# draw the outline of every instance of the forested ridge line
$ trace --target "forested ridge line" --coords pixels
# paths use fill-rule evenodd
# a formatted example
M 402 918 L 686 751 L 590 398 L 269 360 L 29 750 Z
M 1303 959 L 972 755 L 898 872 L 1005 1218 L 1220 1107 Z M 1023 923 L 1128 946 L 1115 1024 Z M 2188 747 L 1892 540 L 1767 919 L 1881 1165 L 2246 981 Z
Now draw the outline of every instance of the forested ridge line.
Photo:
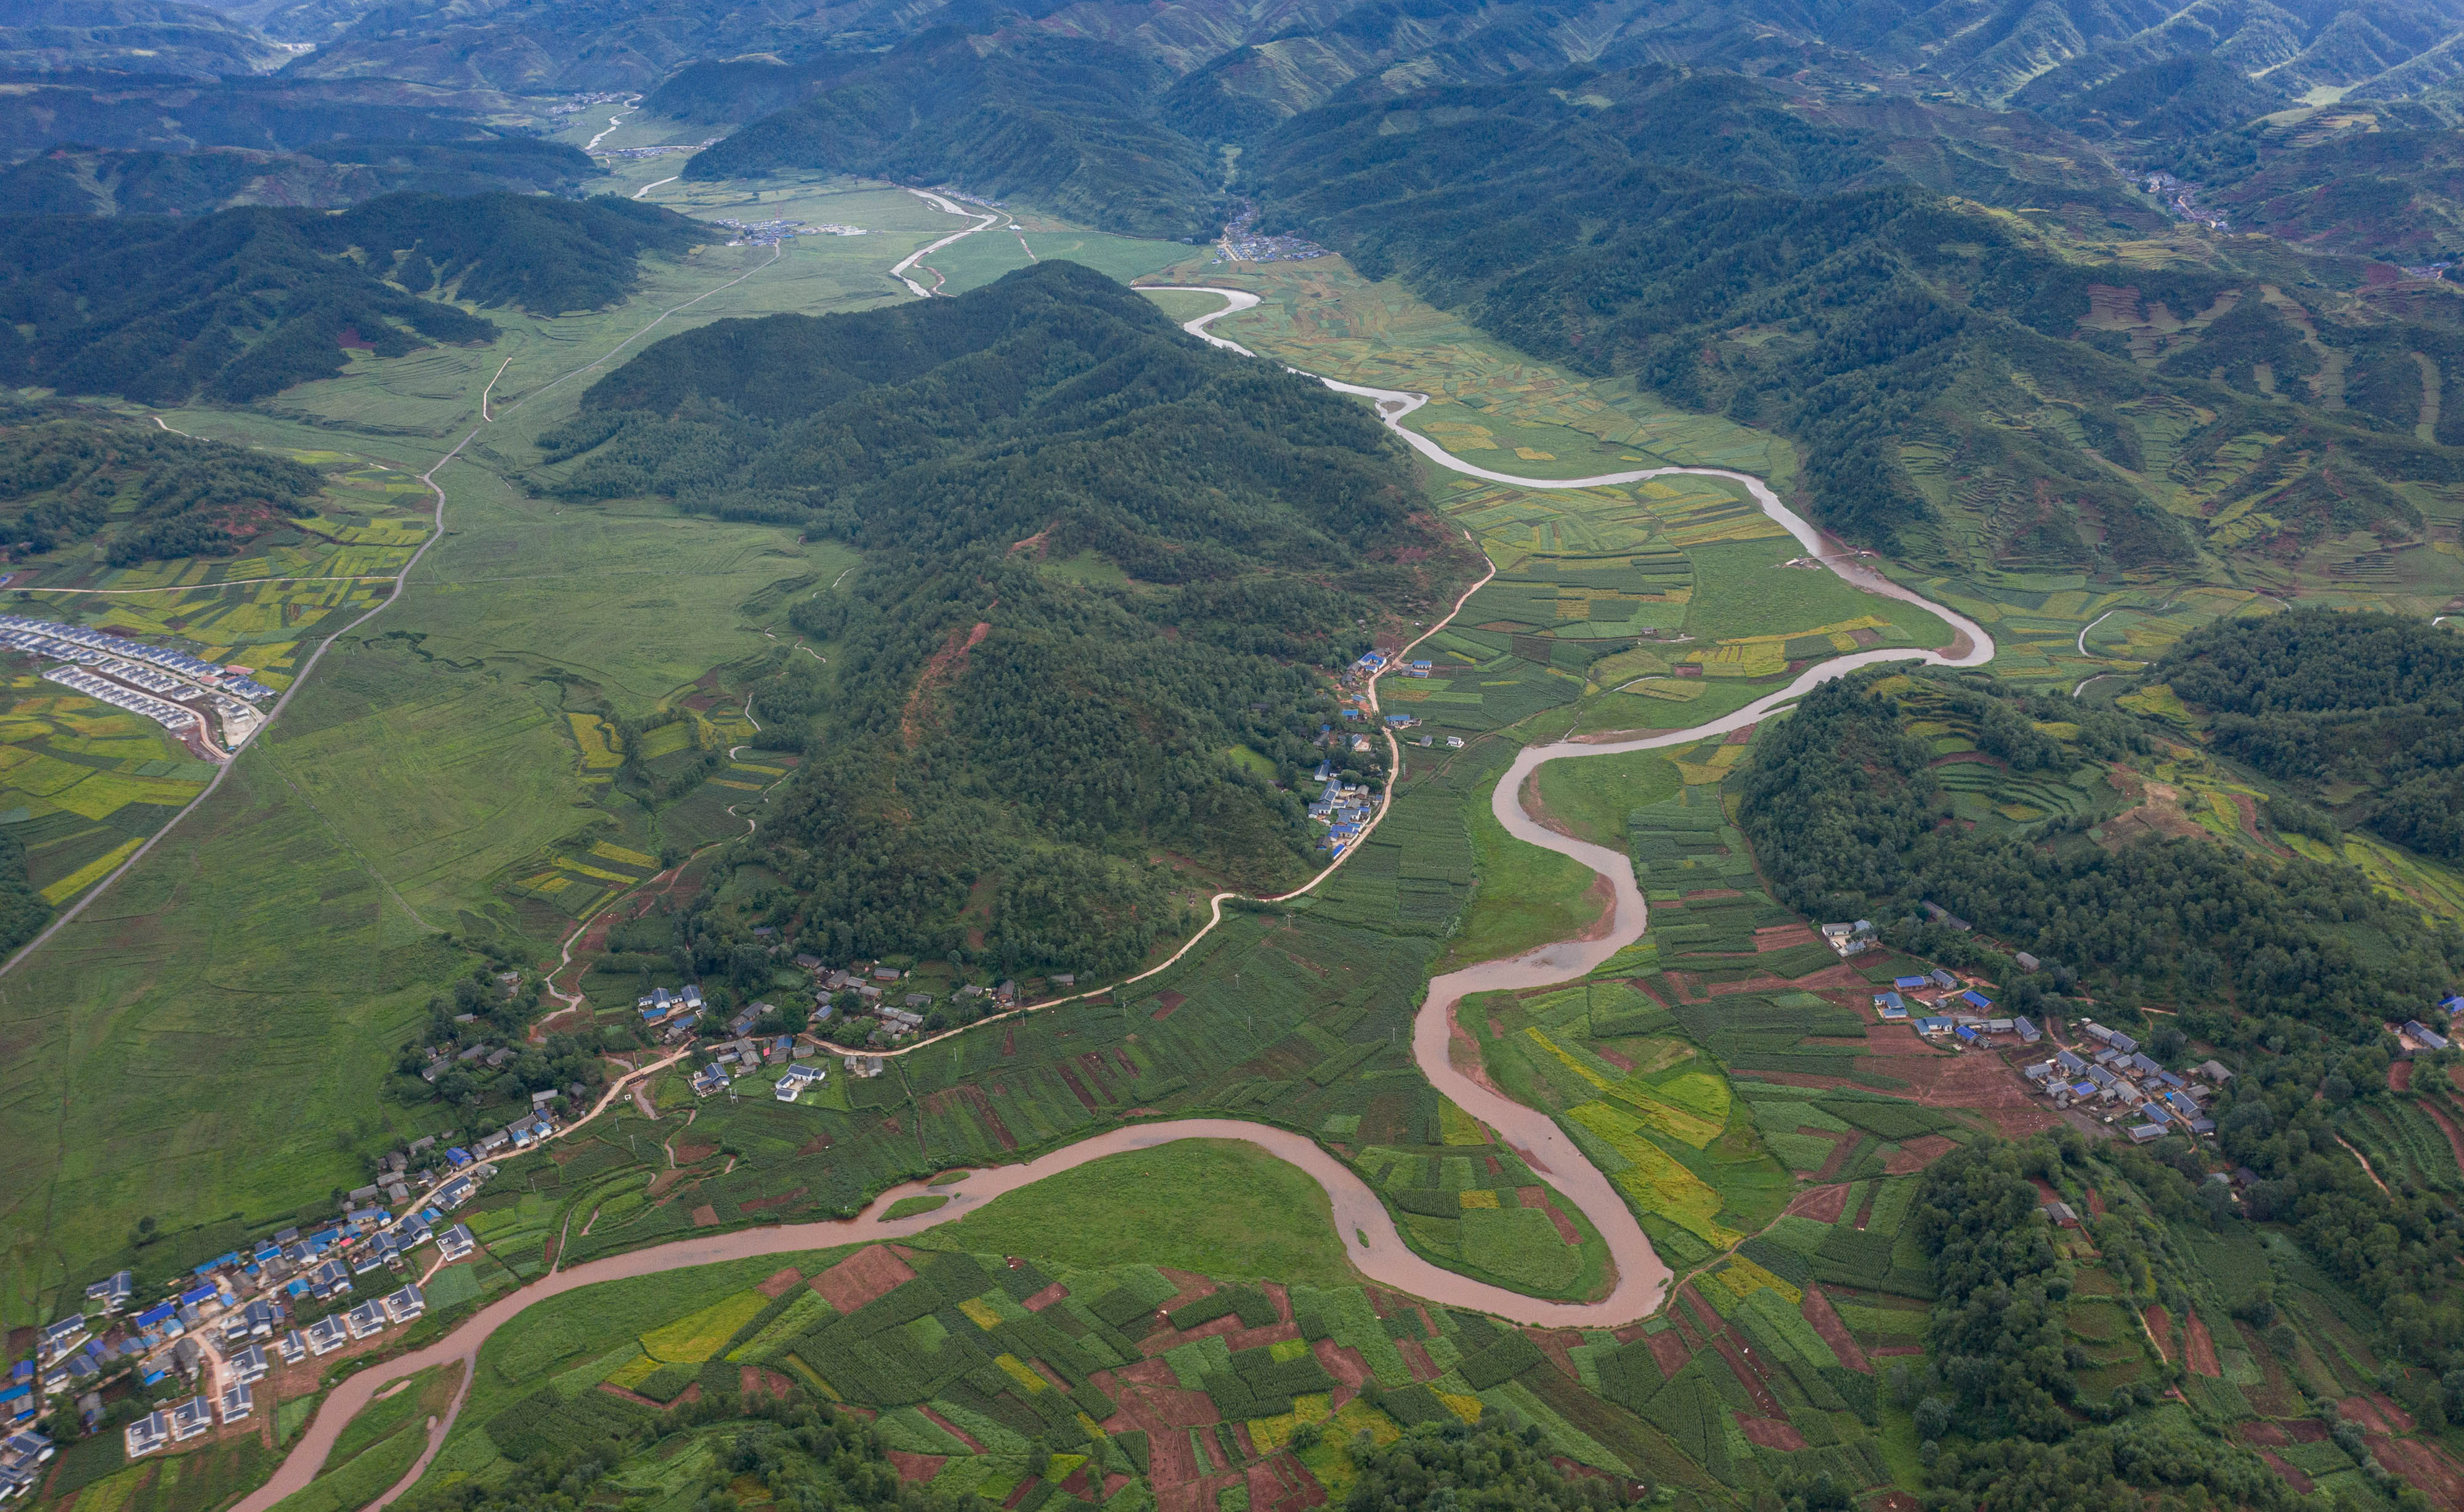
M 788 658 L 753 693 L 773 740 L 808 757 L 759 833 L 730 853 L 784 878 L 775 921 L 844 958 L 900 953 L 992 960 L 1005 972 L 1121 972 L 1192 927 L 1150 851 L 1166 848 L 1239 890 L 1271 890 L 1315 868 L 1300 791 L 1326 752 L 1319 730 L 1336 720 L 1326 671 L 1356 657 L 1380 619 L 1428 597 L 1431 570 L 1398 561 L 1400 548 L 1437 544 L 1399 449 L 1360 407 L 1308 379 L 1214 352 L 1182 333 L 1144 297 L 1076 264 L 1050 260 L 963 296 L 843 316 L 725 320 L 655 344 L 592 386 L 574 420 L 543 438 L 551 460 L 536 485 L 575 500 L 652 493 L 694 511 L 792 523 L 869 551 L 866 572 L 790 605 L 794 627 L 830 648 L 828 665 Z M 714 923 L 706 897 L 632 948 L 684 951 L 708 969 L 750 945 Z M 1064 560 L 1100 560 L 1116 578 L 1053 570 Z M 1338 764 L 1366 778 L 1383 762 L 1346 755 Z
M 344 369 L 350 339 L 382 357 L 401 356 L 430 342 L 490 342 L 497 326 L 464 307 L 516 306 L 546 316 L 604 307 L 636 289 L 641 255 L 680 255 L 708 236 L 695 223 L 671 211 L 605 195 L 582 202 L 495 192 L 459 199 L 429 194 L 385 195 L 339 213 L 250 207 L 203 215 L 0 216 L 0 371 L 10 382 L 77 394 L 110 394 L 159 406 L 194 399 L 244 404 Z

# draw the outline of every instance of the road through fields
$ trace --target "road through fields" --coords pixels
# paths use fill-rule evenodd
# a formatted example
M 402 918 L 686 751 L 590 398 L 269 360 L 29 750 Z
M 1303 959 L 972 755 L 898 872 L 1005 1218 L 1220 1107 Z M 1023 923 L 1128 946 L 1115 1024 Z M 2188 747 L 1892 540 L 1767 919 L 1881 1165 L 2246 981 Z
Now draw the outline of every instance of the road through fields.
M 1369 1280 L 1453 1306 L 1540 1326 L 1616 1326 L 1647 1316 L 1661 1304 L 1670 1277 L 1621 1194 L 1545 1113 L 1507 1098 L 1451 1062 L 1454 1007 L 1471 993 L 1540 987 L 1580 978 L 1643 934 L 1648 911 L 1626 855 L 1550 830 L 1524 811 L 1518 795 L 1542 763 L 1679 746 L 1743 729 L 1822 683 L 1865 667 L 1901 661 L 1970 668 L 1991 660 L 1995 646 L 1980 625 L 1881 577 L 1791 510 L 1759 478 L 1715 469 L 1659 468 L 1574 480 L 1531 480 L 1473 468 L 1399 424 L 1428 396 L 1321 381 L 1371 401 L 1386 425 L 1425 456 L 1452 470 L 1529 489 L 1577 489 L 1684 472 L 1734 480 L 1829 569 L 1860 588 L 1927 608 L 1958 633 L 1942 650 L 1875 649 L 1844 655 L 1809 668 L 1786 687 L 1705 725 L 1621 740 L 1571 740 L 1525 749 L 1492 790 L 1491 810 L 1510 835 L 1582 862 L 1610 882 L 1616 901 L 1601 927 L 1512 958 L 1485 962 L 1435 978 L 1414 1023 L 1415 1061 L 1433 1085 L 1505 1139 L 1603 1236 L 1615 1263 L 1616 1282 L 1607 1298 L 1581 1304 L 1534 1299 L 1441 1269 L 1407 1248 L 1377 1193 L 1313 1140 L 1288 1130 L 1238 1120 L 1182 1119 L 1119 1127 L 1023 1164 L 985 1168 L 936 1186 L 910 1182 L 882 1194 L 855 1219 L 750 1229 L 649 1248 L 558 1271 L 493 1304 L 429 1348 L 368 1368 L 337 1387 L 269 1483 L 238 1504 L 234 1512 L 263 1512 L 310 1482 L 347 1423 L 383 1386 L 429 1366 L 466 1361 L 465 1396 L 485 1340 L 527 1307 L 583 1285 L 727 1260 L 906 1238 L 976 1211 L 995 1197 L 1105 1156 L 1190 1138 L 1243 1140 L 1299 1168 L 1324 1189 L 1352 1261 Z M 1201 290 L 1227 296 L 1226 309 L 1187 322 L 1185 328 L 1219 346 L 1255 355 L 1204 330 L 1212 320 L 1260 301 L 1243 291 Z M 412 1473 L 372 1506 L 381 1507 L 413 1485 L 448 1435 L 463 1400 L 458 1395 Z M 951 1199 L 935 1211 L 891 1220 L 885 1216 L 898 1199 L 929 1192 Z M 1218 895 L 1206 932 L 1220 923 L 1228 893 Z M 1390 754 L 1400 766 L 1400 751 L 1389 730 Z M 1367 699 L 1376 711 L 1376 678 Z

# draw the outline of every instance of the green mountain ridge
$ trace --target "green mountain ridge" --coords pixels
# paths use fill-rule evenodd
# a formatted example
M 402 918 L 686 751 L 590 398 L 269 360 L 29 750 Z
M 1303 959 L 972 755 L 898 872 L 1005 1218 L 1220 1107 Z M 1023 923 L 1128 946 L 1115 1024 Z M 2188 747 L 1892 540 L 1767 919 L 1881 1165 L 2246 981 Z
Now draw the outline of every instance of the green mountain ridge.
M 1247 888 L 1297 880 L 1312 841 L 1293 791 L 1318 758 L 1313 737 L 1332 709 L 1310 667 L 1338 666 L 1363 647 L 1369 604 L 1347 585 L 1375 556 L 1410 539 L 1418 497 L 1395 446 L 1368 414 L 1310 381 L 1202 347 L 1134 293 L 1080 266 L 1051 260 L 963 296 L 851 315 L 726 320 L 655 343 L 591 387 L 575 421 L 542 439 L 558 468 L 547 489 L 571 499 L 667 494 L 687 510 L 796 522 L 876 554 L 852 584 L 793 604 L 790 622 L 831 651 L 827 668 L 794 660 L 753 694 L 781 742 L 799 742 L 808 756 L 774 819 L 733 860 L 787 878 L 775 921 L 842 954 L 901 953 L 991 960 L 1003 971 L 1122 972 L 1186 927 L 1148 850 L 1168 848 Z M 1041 566 L 1092 553 L 1126 570 L 1132 581 L 1107 588 Z M 724 961 L 728 935 L 693 914 L 679 920 L 677 947 Z M 1221 753 L 1241 745 L 1266 756 L 1282 791 Z
M 398 355 L 425 342 L 492 340 L 496 327 L 455 304 L 417 296 L 447 291 L 477 307 L 510 304 L 550 313 L 607 304 L 632 288 L 638 257 L 649 252 L 678 255 L 706 234 L 673 211 L 607 197 L 581 204 L 539 197 L 494 194 L 463 199 L 401 194 L 381 198 L 338 215 L 248 208 L 200 217 L 131 215 L 105 220 L 53 215 L 0 219 L 0 246 L 7 250 L 0 299 L 12 326 L 0 334 L 0 370 L 16 382 L 74 393 L 110 393 L 152 403 L 176 403 L 200 392 L 241 403 L 342 368 L 347 336 L 384 355 Z

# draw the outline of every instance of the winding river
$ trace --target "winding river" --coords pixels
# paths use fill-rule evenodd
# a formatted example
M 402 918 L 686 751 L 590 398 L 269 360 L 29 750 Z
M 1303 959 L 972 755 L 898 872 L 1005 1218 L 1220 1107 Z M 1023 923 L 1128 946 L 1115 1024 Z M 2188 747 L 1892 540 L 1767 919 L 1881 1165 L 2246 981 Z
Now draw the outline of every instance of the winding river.
M 1535 1326 L 1617 1326 L 1651 1314 L 1663 1303 L 1670 1276 L 1617 1191 L 1544 1112 L 1509 1100 L 1452 1063 L 1454 1006 L 1469 994 L 1545 987 L 1583 976 L 1644 933 L 1648 910 L 1624 854 L 1548 829 L 1521 807 L 1523 785 L 1543 762 L 1685 745 L 1749 726 L 1819 684 L 1867 666 L 1903 660 L 1969 668 L 1990 661 L 1995 646 L 1981 626 L 1881 576 L 1792 511 L 1759 478 L 1722 470 L 1664 467 L 1569 480 L 1536 480 L 1488 471 L 1462 461 L 1400 423 L 1429 396 L 1319 380 L 1331 388 L 1370 400 L 1385 424 L 1415 449 L 1448 470 L 1529 489 L 1554 490 L 1629 483 L 1683 471 L 1741 483 L 1760 507 L 1836 574 L 1864 590 L 1924 607 L 1954 628 L 1955 640 L 1941 650 L 1875 649 L 1839 656 L 1809 668 L 1786 687 L 1705 725 L 1625 739 L 1564 741 L 1524 749 L 1493 789 L 1491 810 L 1509 835 L 1578 860 L 1609 881 L 1616 901 L 1602 931 L 1435 977 L 1415 1021 L 1414 1057 L 1431 1085 L 1503 1138 L 1601 1233 L 1615 1263 L 1616 1282 L 1608 1297 L 1581 1304 L 1536 1300 L 1441 1269 L 1408 1249 L 1375 1192 L 1310 1138 L 1270 1126 L 1226 1119 L 1177 1119 L 1117 1128 L 1025 1163 L 981 1169 L 935 1187 L 911 1182 L 883 1194 L 854 1219 L 758 1228 L 657 1246 L 558 1270 L 487 1306 L 434 1345 L 363 1370 L 336 1387 L 269 1482 L 239 1503 L 236 1512 L 263 1512 L 310 1483 L 347 1423 L 385 1386 L 431 1366 L 461 1365 L 464 1384 L 411 1472 L 370 1506 L 384 1507 L 426 1473 L 467 1396 L 481 1347 L 494 1332 L 530 1306 L 583 1286 L 721 1261 L 910 1238 L 1052 1174 L 1111 1155 L 1194 1138 L 1243 1140 L 1304 1171 L 1323 1188 L 1353 1264 L 1370 1280 L 1429 1300 Z M 1195 289 L 1225 297 L 1225 308 L 1185 323 L 1185 329 L 1218 346 L 1255 356 L 1205 328 L 1215 319 L 1261 303 L 1247 291 Z M 894 1219 L 885 1216 L 898 1199 L 929 1192 L 951 1199 L 935 1211 Z

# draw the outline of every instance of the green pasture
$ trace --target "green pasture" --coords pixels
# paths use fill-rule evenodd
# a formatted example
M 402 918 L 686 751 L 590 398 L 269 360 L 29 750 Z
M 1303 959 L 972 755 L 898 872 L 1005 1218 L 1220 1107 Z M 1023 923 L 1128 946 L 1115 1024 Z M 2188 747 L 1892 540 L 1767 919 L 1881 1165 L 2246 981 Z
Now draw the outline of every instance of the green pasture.
M 1147 1263 L 1224 1276 L 1338 1285 L 1356 1279 L 1323 1189 L 1300 1171 L 1251 1145 L 1235 1141 L 1184 1140 L 1145 1150 L 1111 1155 L 1008 1194 L 960 1219 L 927 1231 L 913 1241 L 921 1247 L 1021 1255 L 1069 1266 Z
M 1627 816 L 1636 809 L 1662 801 L 1679 792 L 1683 776 L 1664 756 L 1652 752 L 1632 752 L 1614 756 L 1575 756 L 1544 762 L 1537 770 L 1539 795 L 1551 819 L 1577 838 L 1617 848 L 1624 848 L 1628 839 Z

